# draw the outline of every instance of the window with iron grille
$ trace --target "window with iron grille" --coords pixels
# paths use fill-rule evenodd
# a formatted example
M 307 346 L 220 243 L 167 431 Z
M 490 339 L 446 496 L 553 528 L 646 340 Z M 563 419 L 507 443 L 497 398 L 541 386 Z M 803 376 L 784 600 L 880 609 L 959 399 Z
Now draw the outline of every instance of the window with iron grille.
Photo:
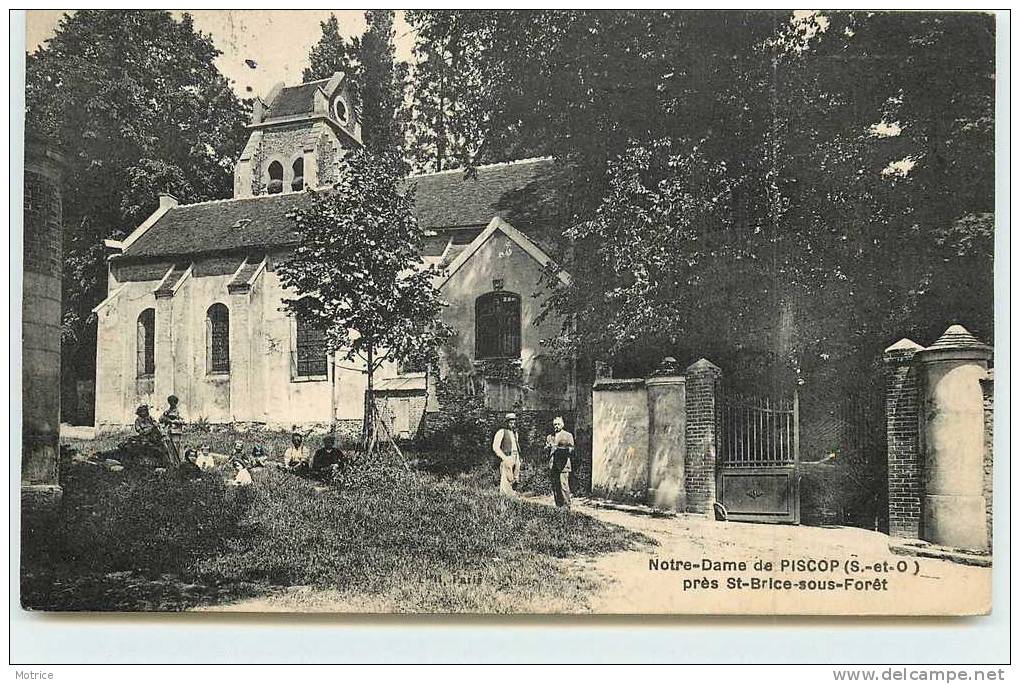
M 296 324 L 296 373 L 297 377 L 320 376 L 327 376 L 327 356 L 324 330 L 298 316 Z
M 512 358 L 519 358 L 521 349 L 521 304 L 519 295 L 511 292 L 495 291 L 477 297 L 475 305 L 475 359 Z
M 154 376 L 155 366 L 154 361 L 155 309 L 150 308 L 144 310 L 139 316 L 137 322 L 137 377 Z
M 210 374 L 222 374 L 229 373 L 230 368 L 229 349 L 229 313 L 227 307 L 221 303 L 211 305 L 207 312 L 207 364 Z

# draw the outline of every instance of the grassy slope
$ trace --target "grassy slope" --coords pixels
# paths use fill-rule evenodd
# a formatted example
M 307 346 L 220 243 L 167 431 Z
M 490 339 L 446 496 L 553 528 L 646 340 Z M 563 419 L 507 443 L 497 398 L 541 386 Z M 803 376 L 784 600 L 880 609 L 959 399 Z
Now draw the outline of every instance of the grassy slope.
M 177 610 L 270 595 L 298 585 L 329 593 L 335 606 L 352 610 L 452 612 L 531 612 L 583 610 L 585 597 L 599 581 L 590 574 L 572 571 L 559 559 L 627 548 L 643 541 L 638 535 L 579 514 L 570 515 L 526 501 L 508 500 L 474 478 L 443 479 L 428 474 L 379 466 L 364 467 L 343 488 L 322 490 L 310 482 L 271 468 L 256 473 L 256 487 L 238 490 L 224 485 L 223 473 L 209 473 L 200 480 L 186 481 L 140 469 L 115 472 L 90 464 L 66 464 L 65 501 L 55 536 L 24 538 L 22 601 L 28 607 L 56 610 Z

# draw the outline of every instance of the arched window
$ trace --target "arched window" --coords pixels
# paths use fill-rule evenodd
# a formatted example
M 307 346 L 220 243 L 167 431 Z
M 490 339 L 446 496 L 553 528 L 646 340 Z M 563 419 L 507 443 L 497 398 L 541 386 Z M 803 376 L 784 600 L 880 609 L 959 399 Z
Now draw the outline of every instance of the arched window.
M 296 320 L 296 348 L 294 352 L 295 368 L 295 375 L 299 377 L 322 376 L 327 375 L 327 358 L 325 334 L 324 330 L 312 322 L 299 316 Z
M 291 185 L 292 190 L 296 191 L 300 191 L 304 189 L 304 167 L 303 158 L 298 158 L 293 163 L 293 179 Z
M 208 372 L 212 374 L 222 374 L 229 373 L 230 368 L 229 349 L 229 311 L 223 303 L 217 303 L 208 308 L 207 315 L 206 333 L 207 365 Z
M 475 359 L 512 358 L 519 358 L 521 349 L 521 304 L 519 295 L 511 292 L 495 291 L 477 297 L 475 305 Z
M 137 321 L 137 377 L 150 377 L 154 375 L 155 369 L 154 355 L 155 349 L 154 341 L 155 335 L 155 308 L 148 308 L 141 312 Z
M 283 180 L 284 170 L 282 164 L 278 161 L 274 161 L 268 166 L 269 182 L 267 186 L 267 192 L 270 194 L 276 194 L 282 192 L 283 188 Z

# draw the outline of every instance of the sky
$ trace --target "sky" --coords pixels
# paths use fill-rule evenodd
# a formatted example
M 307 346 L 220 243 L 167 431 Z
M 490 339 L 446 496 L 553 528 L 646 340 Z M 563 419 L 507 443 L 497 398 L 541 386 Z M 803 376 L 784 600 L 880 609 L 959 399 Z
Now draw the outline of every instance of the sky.
M 267 96 L 275 84 L 282 82 L 289 84 L 300 83 L 302 70 L 306 67 L 309 49 L 321 35 L 320 22 L 328 19 L 331 12 L 338 16 L 341 33 L 346 36 L 360 35 L 366 29 L 362 10 L 191 10 L 196 29 L 211 36 L 215 44 L 223 53 L 217 60 L 217 67 L 230 81 L 240 97 Z M 26 19 L 26 47 L 30 53 L 52 36 L 65 10 L 29 10 Z M 395 24 L 396 59 L 410 61 L 414 35 L 398 10 Z M 257 66 L 254 70 L 244 63 L 253 59 Z M 182 12 L 172 12 L 178 17 Z

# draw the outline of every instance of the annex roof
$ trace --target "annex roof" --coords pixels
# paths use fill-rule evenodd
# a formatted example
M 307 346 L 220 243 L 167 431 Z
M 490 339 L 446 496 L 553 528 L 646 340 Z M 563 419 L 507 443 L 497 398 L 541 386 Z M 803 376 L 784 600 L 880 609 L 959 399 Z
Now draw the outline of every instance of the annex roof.
M 572 281 L 571 277 L 566 271 L 561 269 L 549 255 L 520 231 L 513 226 L 497 216 L 492 219 L 486 229 L 451 262 L 436 284 L 436 288 L 442 288 L 497 231 L 505 235 L 522 249 L 544 269 L 554 269 L 558 279 L 565 285 L 569 285 Z

